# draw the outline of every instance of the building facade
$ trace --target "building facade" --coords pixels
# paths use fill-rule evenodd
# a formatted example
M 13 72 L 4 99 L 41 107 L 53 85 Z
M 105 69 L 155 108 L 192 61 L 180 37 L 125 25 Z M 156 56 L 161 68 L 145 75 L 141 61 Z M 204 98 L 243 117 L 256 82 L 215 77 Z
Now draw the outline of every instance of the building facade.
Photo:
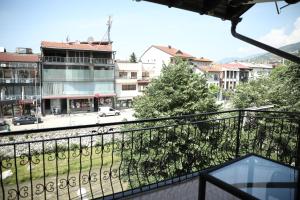
M 0 57 L 0 116 L 10 117 L 23 115 L 27 115 L 34 114 L 37 109 L 39 112 L 40 96 L 41 92 L 40 87 L 40 67 L 39 56 L 35 54 L 32 54 L 32 50 L 28 48 L 17 48 L 16 53 L 0 52 Z
M 240 64 L 246 66 L 250 69 L 249 78 L 249 80 L 254 80 L 263 77 L 269 76 L 272 70 L 273 70 L 273 66 L 269 64 L 260 64 L 256 63 L 240 62 L 233 62 L 233 64 Z
M 142 63 L 131 63 L 127 61 L 119 61 L 117 62 L 116 63 L 116 94 L 117 92 L 116 108 L 122 109 L 123 108 L 131 108 L 133 99 L 139 95 L 140 95 L 138 81 L 141 76 L 142 78 Z
M 56 114 L 63 113 L 88 112 L 97 111 L 99 106 L 109 106 L 114 107 L 115 103 L 115 71 L 114 54 L 111 43 L 95 42 L 72 42 L 64 43 L 43 41 L 41 44 L 41 51 L 43 60 L 42 65 L 42 79 L 43 83 L 42 94 L 42 109 L 44 114 L 52 113 Z

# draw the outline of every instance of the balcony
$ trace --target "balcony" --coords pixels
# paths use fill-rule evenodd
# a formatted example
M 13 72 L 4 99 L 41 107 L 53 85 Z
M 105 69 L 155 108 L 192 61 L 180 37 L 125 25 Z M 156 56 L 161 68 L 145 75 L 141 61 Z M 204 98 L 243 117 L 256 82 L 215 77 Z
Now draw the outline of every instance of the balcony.
M 40 80 L 38 79 L 40 78 L 0 78 L 0 83 L 10 84 L 21 83 L 34 84 L 36 82 L 38 84 Z
M 1 134 L 0 155 L 1 166 L 0 171 L 1 175 L 0 199 L 94 199 L 98 198 L 109 199 L 128 197 L 135 199 L 149 195 L 148 199 L 157 198 L 156 193 L 162 197 L 168 195 L 192 199 L 198 196 L 194 191 L 198 191 L 197 181 L 200 172 L 206 169 L 245 155 L 249 153 L 255 153 L 284 163 L 293 166 L 300 166 L 299 152 L 300 113 L 241 110 L 229 111 L 174 117 L 92 125 L 5 133 Z
M 53 63 L 68 63 L 85 64 L 103 65 L 114 65 L 114 63 L 112 59 L 102 58 L 98 58 L 80 57 L 67 57 L 49 56 L 44 56 L 43 59 L 44 63 L 50 64 Z

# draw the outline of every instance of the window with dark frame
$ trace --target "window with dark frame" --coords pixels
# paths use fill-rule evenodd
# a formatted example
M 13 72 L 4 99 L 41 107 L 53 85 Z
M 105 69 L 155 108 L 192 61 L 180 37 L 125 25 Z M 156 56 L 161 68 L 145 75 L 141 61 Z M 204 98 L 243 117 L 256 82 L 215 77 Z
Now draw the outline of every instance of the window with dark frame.
M 136 85 L 122 85 L 122 89 L 123 91 L 136 90 Z

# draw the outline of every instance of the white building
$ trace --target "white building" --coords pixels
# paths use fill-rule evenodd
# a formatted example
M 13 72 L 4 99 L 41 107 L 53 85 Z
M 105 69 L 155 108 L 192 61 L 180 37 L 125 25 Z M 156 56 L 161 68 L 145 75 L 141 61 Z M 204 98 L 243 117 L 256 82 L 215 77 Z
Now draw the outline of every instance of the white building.
M 269 76 L 273 68 L 273 66 L 268 64 L 258 64 L 254 63 L 240 62 L 234 62 L 234 63 L 243 65 L 249 67 L 250 70 L 249 77 L 250 80 L 254 80 L 260 77 L 267 76 Z
M 174 48 L 170 46 L 161 46 L 153 45 L 147 49 L 142 55 L 140 59 L 144 66 L 145 64 L 153 66 L 152 67 L 153 74 L 153 77 L 158 77 L 160 74 L 163 65 L 168 65 L 175 57 L 179 57 L 183 59 L 184 60 L 190 61 L 193 65 L 200 67 L 201 66 L 206 66 L 211 65 L 212 61 L 202 57 L 200 58 L 193 57 L 193 56 L 178 49 Z
M 132 102 L 133 98 L 138 96 L 142 94 L 139 89 L 139 85 L 138 80 L 141 80 L 143 76 L 142 68 L 142 64 L 141 62 L 137 63 L 131 63 L 127 61 L 123 62 L 124 61 L 117 61 L 116 64 L 116 90 L 117 98 L 116 107 L 119 108 L 128 108 L 132 107 Z

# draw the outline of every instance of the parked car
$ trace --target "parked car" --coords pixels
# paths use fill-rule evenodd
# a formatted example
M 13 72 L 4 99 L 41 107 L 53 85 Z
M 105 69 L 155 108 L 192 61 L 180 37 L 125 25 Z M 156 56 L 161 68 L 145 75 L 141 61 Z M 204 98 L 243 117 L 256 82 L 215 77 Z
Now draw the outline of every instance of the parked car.
M 120 115 L 120 111 L 114 109 L 110 107 L 99 107 L 98 110 L 98 115 L 102 117 L 108 116 L 111 115 Z
M 26 116 L 23 116 L 15 117 L 12 119 L 12 123 L 15 125 L 31 124 L 38 123 L 36 122 L 40 123 L 42 122 L 42 121 L 40 117 L 39 116 L 37 121 L 37 118 L 35 116 L 31 116 L 30 115 Z

